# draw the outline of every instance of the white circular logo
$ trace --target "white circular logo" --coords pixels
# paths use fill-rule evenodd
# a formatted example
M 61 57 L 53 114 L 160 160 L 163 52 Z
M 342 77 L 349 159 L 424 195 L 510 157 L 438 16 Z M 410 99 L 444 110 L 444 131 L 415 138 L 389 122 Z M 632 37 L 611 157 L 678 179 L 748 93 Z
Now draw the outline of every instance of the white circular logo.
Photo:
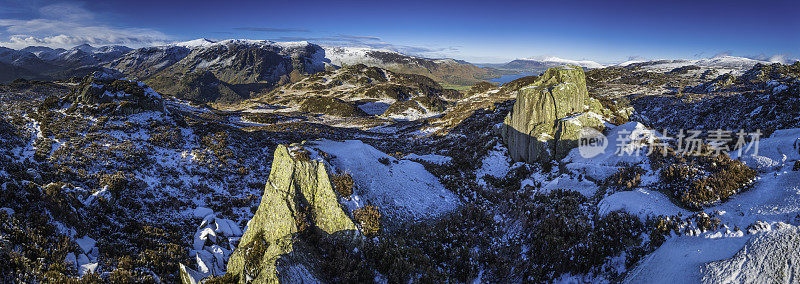
M 578 148 L 581 156 L 588 159 L 596 156 L 605 152 L 608 142 L 607 138 L 599 131 L 593 128 L 589 127 L 584 127 L 580 133 L 579 140 L 579 144 Z

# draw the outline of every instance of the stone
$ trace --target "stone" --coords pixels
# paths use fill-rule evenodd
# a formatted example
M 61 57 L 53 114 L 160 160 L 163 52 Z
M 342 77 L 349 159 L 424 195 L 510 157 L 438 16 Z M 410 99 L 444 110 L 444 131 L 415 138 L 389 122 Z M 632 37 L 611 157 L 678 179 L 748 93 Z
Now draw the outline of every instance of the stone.
M 278 283 L 279 262 L 286 265 L 296 265 L 285 259 L 293 259 L 294 249 L 292 236 L 300 230 L 295 220 L 302 218 L 302 211 L 315 217 L 311 221 L 310 228 L 317 228 L 326 234 L 334 234 L 342 232 L 357 232 L 357 227 L 340 205 L 330 182 L 325 163 L 299 156 L 293 156 L 288 147 L 280 144 L 275 151 L 270 173 L 260 205 L 242 237 L 238 247 L 232 254 L 227 265 L 227 272 L 238 276 L 241 283 L 249 281 L 256 283 Z M 253 273 L 245 272 L 245 266 L 253 267 L 253 263 L 247 264 L 246 256 L 248 248 L 255 242 L 266 242 L 268 246 L 260 259 L 260 263 L 256 264 L 259 269 Z
M 583 127 L 590 127 L 602 130 L 603 126 L 602 116 L 592 112 L 586 112 L 588 107 L 603 109 L 598 103 L 592 104 L 589 100 L 583 68 L 568 65 L 549 69 L 533 83 L 517 91 L 517 99 L 512 110 L 507 116 L 499 130 L 502 137 L 508 147 L 512 159 L 516 162 L 544 162 L 565 157 L 570 150 L 578 145 L 579 133 Z
M 188 267 L 181 263 L 179 263 L 179 274 L 181 279 L 181 283 L 188 284 L 195 284 L 200 283 L 203 276 L 202 274 Z

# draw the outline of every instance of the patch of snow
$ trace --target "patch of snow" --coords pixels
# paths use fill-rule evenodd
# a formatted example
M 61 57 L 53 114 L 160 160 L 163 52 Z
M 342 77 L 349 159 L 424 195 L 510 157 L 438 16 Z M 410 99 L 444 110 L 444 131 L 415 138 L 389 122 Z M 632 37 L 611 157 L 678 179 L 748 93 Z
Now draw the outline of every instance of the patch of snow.
M 775 131 L 769 138 L 763 138 L 756 142 L 752 142 L 743 147 L 742 151 L 735 151 L 730 154 L 732 158 L 740 160 L 749 166 L 764 171 L 774 171 L 779 169 L 783 166 L 792 164 L 796 161 L 800 160 L 800 128 L 784 129 Z
M 330 162 L 333 167 L 342 171 L 350 172 L 356 185 L 355 192 L 369 203 L 376 205 L 388 216 L 404 219 L 427 219 L 455 209 L 461 204 L 456 195 L 444 188 L 437 178 L 430 173 L 419 163 L 407 160 L 398 160 L 358 140 L 349 140 L 340 142 L 328 140 L 321 140 L 308 143 L 312 146 L 335 156 Z M 381 163 L 379 159 L 392 161 L 387 165 Z
M 623 191 L 615 193 L 602 199 L 598 205 L 598 214 L 604 216 L 614 211 L 621 210 L 639 217 L 640 220 L 645 221 L 648 216 L 654 217 L 660 215 L 669 216 L 681 214 L 683 216 L 689 216 L 690 212 L 677 206 L 666 196 L 659 192 L 640 188 L 632 191 Z
M 203 207 L 196 207 L 198 208 L 194 209 L 192 213 L 195 218 L 204 218 L 209 215 L 213 213 L 213 210 L 209 208 Z
M 201 280 L 206 276 L 199 272 L 188 267 L 181 263 L 179 263 L 179 272 L 184 273 L 188 276 L 188 283 L 185 284 L 197 284 L 201 282 Z
M 96 263 L 89 263 L 81 265 L 80 266 L 78 269 L 78 275 L 81 276 L 85 275 L 87 273 L 94 273 L 96 270 L 98 266 L 98 263 L 94 262 Z
M 598 187 L 595 183 L 584 178 L 580 179 L 577 177 L 572 176 L 568 174 L 564 174 L 558 177 L 557 177 L 551 181 L 545 183 L 543 187 L 539 191 L 543 193 L 547 193 L 557 189 L 567 189 L 576 191 L 587 197 L 590 197 L 594 195 L 598 188 Z M 522 187 L 524 188 L 524 184 Z
M 73 269 L 77 269 L 78 265 L 78 263 L 77 258 L 73 252 L 71 252 L 67 254 L 64 261 L 68 266 L 69 267 Z
M 729 258 L 739 251 L 748 239 L 744 237 L 738 238 L 724 238 L 716 239 L 687 236 L 676 236 L 668 239 L 654 252 L 643 259 L 628 275 L 623 283 L 662 283 L 666 284 L 683 283 L 699 283 L 701 278 L 700 267 L 705 263 Z
M 493 149 L 488 152 L 486 157 L 482 160 L 482 164 L 481 168 L 477 170 L 476 175 L 482 183 L 482 177 L 486 175 L 499 178 L 503 177 L 510 171 L 511 167 L 510 168 L 511 160 L 506 147 L 499 143 L 498 142 Z
M 800 267 L 798 263 L 800 259 L 800 234 L 797 227 L 782 223 L 778 223 L 778 229 L 754 236 L 748 241 L 744 248 L 731 258 L 706 264 L 701 267 L 702 283 L 794 283 L 800 275 Z
M 8 216 L 9 214 L 9 216 L 14 214 L 16 212 L 13 209 L 5 207 L 1 208 L 0 207 L 0 211 L 5 212 Z
M 357 106 L 359 108 L 369 115 L 380 115 L 382 114 L 389 108 L 390 104 L 385 102 L 369 102 Z
M 419 155 L 412 153 L 403 157 L 403 159 L 408 160 L 419 160 L 434 164 L 442 165 L 443 164 L 449 163 L 452 159 L 451 157 L 433 154 Z
M 607 142 L 605 150 L 596 156 L 589 158 L 583 157 L 579 148 L 572 149 L 567 156 L 562 160 L 568 169 L 579 172 L 598 180 L 603 180 L 617 172 L 621 164 L 638 164 L 646 161 L 647 146 L 649 142 L 659 137 L 657 133 L 648 129 L 642 124 L 638 122 L 628 122 L 610 130 L 606 136 Z
M 80 248 L 86 253 L 90 253 L 95 246 L 96 242 L 95 240 L 90 237 L 86 236 L 84 237 L 79 239 L 75 239 Z

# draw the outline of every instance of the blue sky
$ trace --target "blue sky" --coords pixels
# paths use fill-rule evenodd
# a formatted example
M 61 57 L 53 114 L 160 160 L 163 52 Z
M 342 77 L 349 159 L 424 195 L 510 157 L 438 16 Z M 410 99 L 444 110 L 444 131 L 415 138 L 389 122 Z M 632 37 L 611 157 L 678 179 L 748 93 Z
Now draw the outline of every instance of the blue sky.
M 432 1 L 242 1 L 231 4 L 221 1 L 120 1 L 116 0 L 75 2 L 28 0 L 0 0 L 0 45 L 15 48 L 30 45 L 69 47 L 82 43 L 97 45 L 122 44 L 134 47 L 201 38 L 219 39 L 234 38 L 265 39 L 281 41 L 305 40 L 323 44 L 376 47 L 430 57 L 447 57 L 477 62 L 501 62 L 519 58 L 543 56 L 594 60 L 602 63 L 621 62 L 629 59 L 688 58 L 706 58 L 719 54 L 763 58 L 781 56 L 800 57 L 800 17 L 796 17 L 800 6 L 799 1 L 662 1 Z

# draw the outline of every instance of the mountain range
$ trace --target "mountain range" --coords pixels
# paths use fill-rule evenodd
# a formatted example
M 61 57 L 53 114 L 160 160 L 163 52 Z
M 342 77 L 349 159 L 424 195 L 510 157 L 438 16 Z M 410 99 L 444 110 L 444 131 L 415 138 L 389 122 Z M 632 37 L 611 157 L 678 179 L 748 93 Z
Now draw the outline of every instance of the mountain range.
M 523 58 L 500 64 L 475 64 L 455 59 L 434 59 L 408 55 L 388 50 L 353 47 L 325 46 L 307 42 L 276 42 L 264 40 L 234 39 L 215 41 L 204 38 L 166 45 L 133 49 L 123 46 L 109 46 L 95 47 L 85 44 L 69 49 L 56 49 L 40 46 L 32 46 L 17 50 L 0 47 L 0 82 L 9 82 L 19 78 L 39 80 L 63 80 L 75 77 L 82 77 L 96 71 L 101 71 L 117 78 L 125 78 L 144 82 L 160 92 L 174 95 L 179 98 L 208 103 L 234 104 L 269 92 L 277 87 L 299 81 L 312 74 L 359 64 L 381 68 L 398 73 L 422 75 L 432 79 L 444 87 L 464 91 L 478 82 L 508 74 L 525 73 L 538 74 L 549 68 L 569 64 L 595 70 L 605 66 L 593 61 L 564 59 L 555 57 Z M 760 63 L 765 64 L 769 62 L 739 57 L 726 56 L 708 59 L 692 60 L 676 59 L 626 62 L 619 65 L 659 72 L 666 72 L 679 67 L 695 66 L 718 69 L 719 73 L 739 72 Z

